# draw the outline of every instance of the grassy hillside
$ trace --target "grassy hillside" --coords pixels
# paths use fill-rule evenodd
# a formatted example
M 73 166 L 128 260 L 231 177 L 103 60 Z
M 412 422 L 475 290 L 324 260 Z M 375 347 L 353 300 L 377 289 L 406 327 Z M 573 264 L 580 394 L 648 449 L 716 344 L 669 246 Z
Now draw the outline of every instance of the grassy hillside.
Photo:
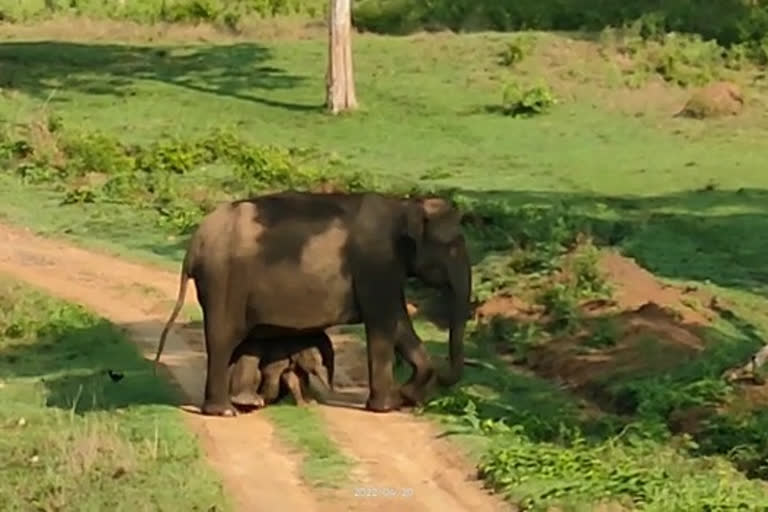
M 41 31 L 5 27 L 9 40 L 0 45 L 3 70 L 0 113 L 7 122 L 1 146 L 7 172 L 0 174 L 0 214 L 11 221 L 169 263 L 180 261 L 185 235 L 218 200 L 287 187 L 435 191 L 449 194 L 467 210 L 466 229 L 474 260 L 475 298 L 485 319 L 471 322 L 469 352 L 483 364 L 469 369 L 465 382 L 426 408 L 472 439 L 482 457 L 479 467 L 488 484 L 533 511 L 558 503 L 565 510 L 592 510 L 602 501 L 642 510 L 761 510 L 762 486 L 746 477 L 766 477 L 767 419 L 753 400 L 738 390 L 719 379 L 723 369 L 744 361 L 768 328 L 765 248 L 759 233 L 768 228 L 764 153 L 766 80 L 753 56 L 684 36 L 644 39 L 640 29 L 596 33 L 422 34 L 406 37 L 356 36 L 354 46 L 361 112 L 333 119 L 322 112 L 325 42 L 322 37 L 259 40 L 228 34 L 218 41 L 194 42 L 194 28 L 182 44 L 150 41 L 158 32 L 132 27 L 131 43 L 73 35 L 51 42 Z M 741 115 L 699 120 L 676 116 L 696 86 L 727 79 L 745 90 Z M 444 352 L 443 334 L 420 322 L 419 329 L 435 353 Z M 650 276 L 633 263 L 603 255 L 606 248 L 623 251 L 656 276 Z M 623 368 L 623 353 L 639 364 Z M 658 305 L 665 313 L 642 307 L 645 302 Z M 607 359 L 610 368 L 589 366 Z M 687 421 L 698 410 L 703 419 Z

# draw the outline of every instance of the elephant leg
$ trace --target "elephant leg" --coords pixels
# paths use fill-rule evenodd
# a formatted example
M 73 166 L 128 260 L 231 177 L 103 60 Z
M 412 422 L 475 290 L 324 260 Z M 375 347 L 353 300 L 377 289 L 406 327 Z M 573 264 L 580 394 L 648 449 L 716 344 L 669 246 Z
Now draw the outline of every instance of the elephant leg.
M 394 351 L 393 336 L 386 335 L 385 331 L 374 328 L 366 328 L 369 383 L 370 394 L 366 404 L 366 409 L 377 412 L 384 412 L 399 409 L 402 404 L 400 395 L 395 388 L 395 381 L 393 373 Z
M 366 405 L 367 410 L 378 412 L 385 412 L 398 409 L 402 404 L 402 398 L 395 386 L 395 380 L 393 372 L 394 350 L 398 332 L 398 325 L 402 318 L 408 318 L 403 290 L 403 277 L 389 260 L 371 256 L 379 256 L 375 249 L 371 249 L 366 258 L 353 259 L 353 272 L 361 278 L 355 280 L 354 285 L 359 311 L 365 325 L 366 333 L 369 380 L 369 395 Z M 371 241 L 375 248 L 376 241 Z
M 300 380 L 295 371 L 287 371 L 282 373 L 281 377 L 284 384 L 291 393 L 295 401 L 298 406 L 305 406 L 309 404 L 305 399 L 301 388 L 302 388 Z
M 204 316 L 204 326 L 206 342 L 207 360 L 207 372 L 206 376 L 204 400 L 201 410 L 204 415 L 225 416 L 235 416 L 236 412 L 229 397 L 229 366 L 234 349 L 244 337 L 245 329 L 240 326 L 233 325 L 224 308 L 217 307 Z
M 424 402 L 430 385 L 435 382 L 436 374 L 434 367 L 424 345 L 413 329 L 412 325 L 408 319 L 403 319 L 400 323 L 398 331 L 397 346 L 398 351 L 410 365 L 413 371 L 410 378 L 400 389 L 400 393 L 404 400 L 413 405 L 419 405 Z
M 318 402 L 312 395 L 309 379 L 309 374 L 305 371 L 300 369 L 296 371 L 298 377 L 299 385 L 301 393 L 307 403 L 314 404 Z
M 257 408 L 265 406 L 265 401 L 257 392 L 261 383 L 262 377 L 259 367 L 260 357 L 250 354 L 241 354 L 233 366 L 230 378 L 230 395 L 232 403 L 238 406 L 255 407 Z
M 283 359 L 267 364 L 262 371 L 263 377 L 260 394 L 266 404 L 271 404 L 278 400 L 280 393 L 281 376 L 289 369 L 290 363 L 289 359 Z

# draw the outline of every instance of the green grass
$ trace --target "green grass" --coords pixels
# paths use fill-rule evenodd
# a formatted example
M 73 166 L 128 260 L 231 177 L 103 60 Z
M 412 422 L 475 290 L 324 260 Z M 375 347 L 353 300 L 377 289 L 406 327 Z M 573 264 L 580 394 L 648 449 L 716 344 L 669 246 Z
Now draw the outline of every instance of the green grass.
M 0 283 L 0 428 L 4 431 L 0 439 L 0 497 L 4 510 L 62 510 L 77 504 L 78 510 L 94 511 L 107 509 L 129 510 L 231 510 L 231 504 L 224 495 L 217 477 L 204 461 L 194 435 L 187 430 L 177 408 L 174 390 L 154 376 L 151 368 L 115 327 L 75 306 L 65 304 L 3 278 Z M 125 378 L 114 383 L 106 373 L 107 369 L 122 372 Z
M 285 404 L 276 404 L 264 409 L 264 413 L 275 425 L 277 434 L 290 445 L 299 450 L 303 457 L 303 461 L 301 469 L 303 479 L 313 486 L 337 488 L 347 482 L 352 461 L 342 453 L 329 437 L 322 420 L 316 411 L 309 408 L 298 407 L 293 403 L 289 402 Z
M 688 436 L 670 436 L 663 419 L 643 413 L 628 417 L 602 411 L 547 381 L 512 370 L 476 341 L 468 343 L 468 354 L 489 363 L 489 368 L 468 367 L 462 381 L 454 390 L 444 393 L 427 404 L 422 413 L 443 425 L 446 433 L 464 445 L 480 460 L 479 471 L 489 487 L 526 510 L 543 511 L 554 505 L 569 511 L 590 511 L 599 503 L 620 503 L 632 510 L 671 511 L 708 510 L 763 510 L 767 505 L 763 483 L 747 479 L 724 453 L 724 448 L 735 448 L 734 441 L 752 449 L 763 445 L 764 414 L 752 419 L 719 418 L 711 429 L 695 440 Z M 420 322 L 417 329 L 435 354 L 445 354 L 444 333 Z M 689 390 L 678 389 L 669 381 L 655 388 L 688 399 Z
M 177 47 L 51 42 L 8 42 L 0 46 L 0 56 L 10 69 L 0 104 L 0 116 L 25 123 L 44 104 L 63 119 L 64 126 L 102 131 L 127 141 L 149 143 L 166 133 L 186 139 L 219 127 L 232 128 L 247 141 L 313 148 L 331 154 L 335 169 L 370 171 L 386 183 L 406 178 L 424 185 L 460 187 L 465 194 L 484 200 L 495 198 L 512 205 L 567 203 L 588 219 L 619 221 L 633 235 L 620 244 L 662 277 L 704 280 L 731 287 L 760 288 L 766 270 L 758 238 L 744 235 L 765 228 L 764 190 L 767 184 L 760 149 L 765 131 L 759 124 L 703 123 L 671 119 L 650 109 L 644 117 L 630 117 L 600 105 L 594 97 L 612 93 L 589 82 L 574 100 L 564 101 L 548 114 L 528 119 L 511 119 L 482 110 L 501 101 L 502 85 L 513 72 L 498 63 L 498 54 L 513 35 L 481 35 L 399 39 L 365 36 L 356 38 L 357 80 L 364 112 L 334 120 L 322 113 L 324 44 L 318 40 Z M 1 176 L 3 213 L 12 220 L 136 250 L 179 258 L 179 242 L 174 233 L 157 229 L 142 210 L 114 204 L 60 207 L 60 196 L 23 191 L 11 176 Z M 567 44 L 568 38 L 543 36 L 541 46 Z M 536 55 L 522 75 L 538 79 Z M 32 199 L 38 207 L 34 212 L 25 207 Z
M 40 41 L 14 41 L 0 44 L 0 60 L 4 68 L 0 116 L 19 125 L 6 128 L 3 150 L 18 140 L 28 141 L 41 154 L 23 157 L 5 155 L 9 172 L 0 174 L 0 215 L 9 221 L 168 265 L 181 259 L 185 234 L 204 211 L 203 202 L 297 183 L 301 188 L 332 175 L 352 186 L 458 188 L 455 198 L 487 225 L 466 227 L 474 264 L 475 295 L 482 300 L 504 289 L 517 292 L 548 278 L 579 231 L 590 231 L 600 243 L 620 248 L 665 281 L 694 283 L 734 302 L 737 318 L 721 321 L 705 334 L 711 345 L 702 357 L 669 373 L 644 374 L 603 384 L 612 397 L 632 397 L 628 417 L 581 408 L 574 396 L 543 380 L 508 370 L 489 346 L 488 340 L 507 343 L 521 359 L 543 333 L 508 325 L 491 332 L 473 327 L 468 351 L 496 369 L 470 368 L 460 388 L 434 401 L 426 410 L 453 428 L 480 458 L 486 479 L 514 501 L 535 507 L 558 503 L 573 510 L 589 510 L 598 500 L 635 500 L 645 510 L 726 510 L 732 505 L 765 506 L 760 487 L 743 476 L 765 476 L 767 416 L 759 413 L 714 417 L 693 440 L 670 435 L 665 415 L 672 410 L 715 401 L 730 393 L 717 378 L 724 367 L 740 363 L 756 347 L 768 325 L 765 313 L 768 269 L 761 233 L 768 231 L 763 141 L 767 133 L 759 107 L 767 84 L 749 69 L 720 71 L 748 86 L 752 99 L 743 118 L 699 121 L 675 118 L 661 106 L 666 94 L 684 99 L 686 93 L 669 84 L 658 90 L 642 86 L 630 92 L 611 60 L 601 60 L 597 45 L 576 36 L 532 33 L 536 49 L 525 49 L 521 62 L 499 59 L 521 44 L 519 34 L 426 35 L 403 38 L 356 36 L 354 46 L 361 112 L 333 119 L 322 112 L 325 41 L 315 39 L 264 43 L 165 45 Z M 345 474 L 349 463 L 327 439 L 312 411 L 279 406 L 266 410 L 287 441 L 304 447 L 304 478 L 318 485 L 331 485 Z M 572 304 L 584 296 L 605 294 L 586 262 L 574 287 L 546 287 L 538 298 L 559 318 L 558 331 L 579 325 Z M 542 114 L 518 119 L 498 113 L 505 87 L 513 80 L 528 90 L 543 79 L 559 100 Z M 138 190 L 113 190 L 80 184 L 87 172 L 134 179 Z M 195 160 L 197 143 L 220 127 L 238 136 L 216 147 L 216 159 Z M 140 145 L 139 153 L 153 162 L 149 174 L 125 164 L 126 150 L 113 143 Z M 445 354 L 445 334 L 422 323 L 417 327 L 435 354 Z M 688 47 L 669 46 L 664 54 L 679 62 Z M 611 346 L 609 325 L 602 338 L 592 340 L 595 350 Z M 45 178 L 38 185 L 18 179 L 25 171 Z M 356 170 L 376 178 L 357 182 L 347 177 Z M 112 138 L 86 147 L 93 133 Z M 303 148 L 284 154 L 263 145 Z M 64 153 L 64 164 L 54 165 L 57 152 Z

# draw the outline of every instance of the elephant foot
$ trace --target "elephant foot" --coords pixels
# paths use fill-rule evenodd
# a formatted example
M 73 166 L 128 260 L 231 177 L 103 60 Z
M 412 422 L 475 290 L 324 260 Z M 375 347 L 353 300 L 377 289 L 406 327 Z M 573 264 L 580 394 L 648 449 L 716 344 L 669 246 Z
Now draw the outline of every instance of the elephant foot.
M 411 406 L 421 406 L 426 400 L 426 389 L 423 387 L 418 387 L 413 384 L 406 384 L 401 387 L 399 391 L 403 404 Z
M 449 369 L 448 370 L 444 370 L 438 373 L 437 378 L 439 385 L 445 387 L 451 387 L 457 383 L 460 379 L 461 376 Z
M 373 412 L 387 412 L 399 410 L 402 405 L 402 398 L 398 392 L 394 394 L 386 395 L 382 397 L 369 397 L 366 403 L 366 409 Z
M 415 378 L 409 381 L 400 387 L 399 393 L 401 398 L 405 404 L 413 406 L 420 406 L 426 401 L 427 397 L 435 388 L 438 381 L 438 377 L 436 371 L 429 369 L 423 377 L 419 378 Z
M 231 403 L 224 403 L 226 404 L 205 402 L 201 409 L 202 414 L 210 416 L 231 417 L 237 416 L 237 412 Z
M 265 406 L 265 400 L 258 393 L 251 391 L 242 391 L 231 397 L 231 402 L 236 406 L 251 408 L 261 408 Z

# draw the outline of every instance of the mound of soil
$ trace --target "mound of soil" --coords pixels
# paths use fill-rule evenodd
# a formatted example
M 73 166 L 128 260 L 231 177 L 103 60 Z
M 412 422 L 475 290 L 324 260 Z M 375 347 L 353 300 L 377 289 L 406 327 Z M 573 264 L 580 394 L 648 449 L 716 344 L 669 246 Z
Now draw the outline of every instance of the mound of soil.
M 587 302 L 581 305 L 583 320 L 577 333 L 549 340 L 532 348 L 526 355 L 525 366 L 540 376 L 559 382 L 566 387 L 586 394 L 605 405 L 616 406 L 605 402 L 614 400 L 605 394 L 606 385 L 623 376 L 662 372 L 696 357 L 704 348 L 705 344 L 700 334 L 700 329 L 710 324 L 719 315 L 709 305 L 710 300 L 690 289 L 682 289 L 659 282 L 651 273 L 641 267 L 633 260 L 613 251 L 603 251 L 597 267 L 613 288 L 613 299 Z M 518 297 L 499 295 L 482 304 L 476 311 L 477 321 L 484 322 L 496 316 L 524 323 L 544 323 L 548 320 L 541 306 L 528 304 Z M 593 343 L 596 337 L 600 338 L 599 343 Z M 704 303 L 697 307 L 696 301 Z
M 680 116 L 700 119 L 733 115 L 738 115 L 742 111 L 744 104 L 744 98 L 741 89 L 734 83 L 722 81 L 710 84 L 694 92 L 691 97 L 683 108 L 677 115 Z
M 684 324 L 697 325 L 708 325 L 718 316 L 716 312 L 705 306 L 697 308 L 692 307 L 691 290 L 681 290 L 676 287 L 662 283 L 650 272 L 638 265 L 636 261 L 611 250 L 603 252 L 598 263 L 599 270 L 614 289 L 613 298 L 619 310 L 625 311 L 636 310 L 647 303 L 653 303 L 677 316 L 679 321 Z
M 696 356 L 704 347 L 702 340 L 691 328 L 680 324 L 675 314 L 651 301 L 634 310 L 587 320 L 582 331 L 579 335 L 557 339 L 537 347 L 527 358 L 527 366 L 540 375 L 561 382 L 569 388 L 598 394 L 601 386 L 624 375 L 663 371 L 674 367 Z M 611 336 L 610 345 L 602 348 L 591 348 L 586 345 L 587 340 L 602 328 L 606 322 L 610 323 Z

